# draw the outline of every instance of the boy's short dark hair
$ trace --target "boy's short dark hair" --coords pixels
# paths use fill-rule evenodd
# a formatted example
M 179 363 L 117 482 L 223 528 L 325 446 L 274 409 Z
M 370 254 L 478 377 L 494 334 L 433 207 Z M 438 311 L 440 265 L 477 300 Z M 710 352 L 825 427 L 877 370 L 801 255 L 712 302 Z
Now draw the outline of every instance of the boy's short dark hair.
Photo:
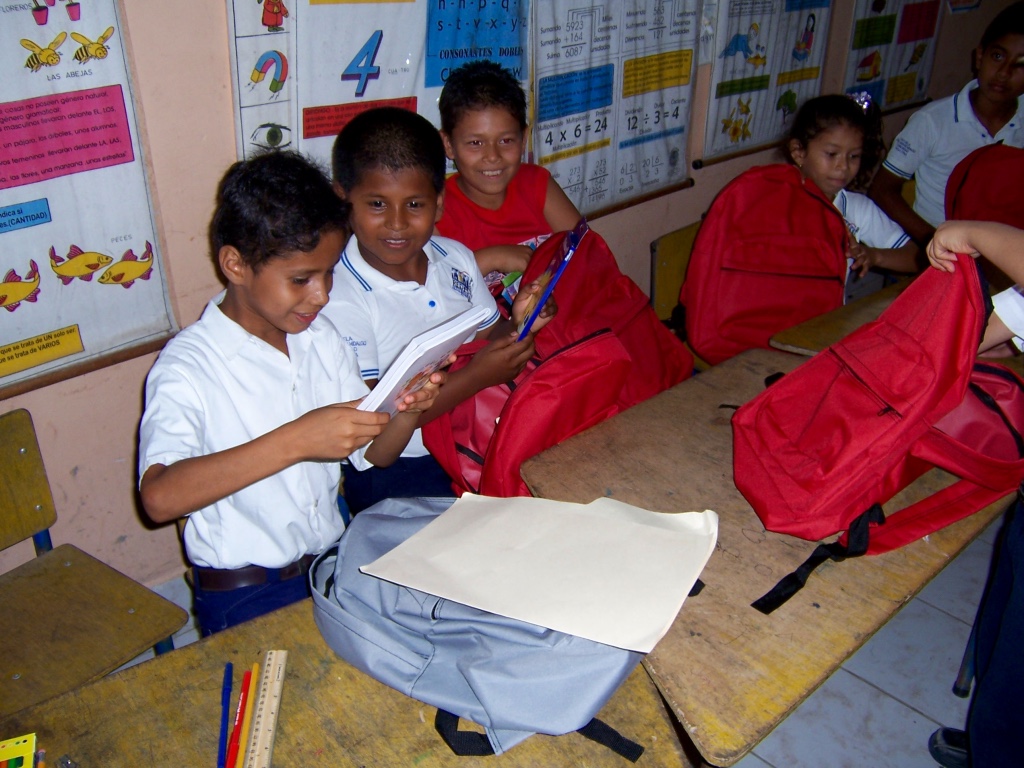
M 210 226 L 210 238 L 214 258 L 225 245 L 236 247 L 248 267 L 257 269 L 271 259 L 299 251 L 310 252 L 316 248 L 323 233 L 333 231 L 348 232 L 349 205 L 337 197 L 324 171 L 304 156 L 294 151 L 280 150 L 261 153 L 231 165 L 218 186 L 215 211 Z
M 1024 2 L 1015 2 L 996 15 L 986 28 L 980 42 L 980 48 L 985 49 L 1004 36 L 1012 34 L 1024 35 Z
M 435 191 L 439 194 L 444 190 L 446 157 L 442 140 L 436 128 L 425 118 L 415 112 L 395 107 L 380 107 L 361 112 L 342 128 L 333 145 L 332 166 L 335 182 L 344 190 L 349 191 L 358 184 L 364 173 L 376 169 L 394 172 L 409 168 L 422 170 L 429 175 Z
M 441 119 L 441 130 L 450 135 L 464 113 L 487 108 L 498 107 L 507 110 L 523 129 L 527 127 L 526 108 L 526 97 L 521 85 L 512 72 L 496 63 L 488 60 L 477 60 L 463 65 L 452 71 L 444 85 L 439 100 L 439 108 Z

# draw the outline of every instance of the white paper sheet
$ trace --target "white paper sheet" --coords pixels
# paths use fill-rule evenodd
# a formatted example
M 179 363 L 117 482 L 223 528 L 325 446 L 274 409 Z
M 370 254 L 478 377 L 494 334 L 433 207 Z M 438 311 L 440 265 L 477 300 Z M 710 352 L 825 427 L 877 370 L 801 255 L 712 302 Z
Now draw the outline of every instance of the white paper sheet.
M 652 512 L 606 498 L 583 505 L 528 498 L 490 498 L 466 494 L 431 524 L 386 555 L 361 569 L 365 573 L 474 607 L 618 647 L 648 653 L 671 626 L 688 593 L 710 557 L 717 539 L 718 517 L 714 511 L 667 514 Z

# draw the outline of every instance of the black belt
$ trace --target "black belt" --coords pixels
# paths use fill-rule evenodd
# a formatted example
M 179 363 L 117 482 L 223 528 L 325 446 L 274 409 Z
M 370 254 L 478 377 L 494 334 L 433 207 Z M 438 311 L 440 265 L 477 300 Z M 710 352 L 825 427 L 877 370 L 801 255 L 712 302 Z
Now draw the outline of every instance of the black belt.
M 281 568 L 267 568 L 255 565 L 251 565 L 236 569 L 221 569 L 193 566 L 194 583 L 198 588 L 208 591 L 228 591 L 244 587 L 289 580 L 307 574 L 316 556 L 311 554 L 305 556 L 294 562 Z

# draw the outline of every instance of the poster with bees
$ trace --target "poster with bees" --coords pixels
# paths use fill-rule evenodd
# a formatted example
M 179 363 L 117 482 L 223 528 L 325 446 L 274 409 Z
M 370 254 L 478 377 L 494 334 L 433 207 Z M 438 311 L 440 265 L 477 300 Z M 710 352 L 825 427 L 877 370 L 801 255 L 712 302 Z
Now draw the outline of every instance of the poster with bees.
M 121 33 L 122 18 L 115 0 L 33 0 L 5 13 L 0 31 L 0 67 L 5 81 L 0 106 L 0 396 L 11 394 L 131 355 L 133 351 L 157 343 L 176 330 L 162 271 L 140 136 L 133 103 L 129 64 Z
M 884 109 L 902 109 L 925 100 L 935 53 L 935 43 L 941 7 L 940 0 L 929 0 L 914 2 L 907 0 L 857 0 L 844 85 L 845 90 L 850 93 L 865 92 Z
M 831 10 L 831 0 L 719 0 L 712 64 L 711 98 L 708 106 L 703 159 L 733 155 L 777 142 L 786 135 L 792 116 L 800 104 L 820 93 L 822 68 Z
M 369 1 L 354 3 L 343 0 L 228 0 L 229 40 L 232 58 L 238 153 L 241 158 L 262 150 L 290 147 L 319 160 L 328 168 L 334 137 L 351 118 L 367 108 L 390 105 L 417 111 L 438 126 L 437 98 L 449 71 L 465 62 L 484 57 L 495 60 L 527 81 L 528 0 L 474 0 L 470 3 L 441 0 Z
M 535 118 L 534 149 L 537 162 L 545 166 L 581 212 L 586 214 L 680 184 L 688 178 L 686 151 L 700 27 L 699 3 L 694 0 L 637 0 L 601 4 L 559 0 L 536 5 L 533 28 Z

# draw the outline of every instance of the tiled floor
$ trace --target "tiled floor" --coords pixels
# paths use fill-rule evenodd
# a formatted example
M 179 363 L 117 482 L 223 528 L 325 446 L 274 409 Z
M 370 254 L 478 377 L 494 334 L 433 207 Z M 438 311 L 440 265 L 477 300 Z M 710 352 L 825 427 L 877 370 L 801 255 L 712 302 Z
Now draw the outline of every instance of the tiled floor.
M 963 728 L 969 700 L 956 697 L 951 690 L 958 671 L 987 575 L 999 523 L 995 523 L 970 545 L 814 693 L 747 756 L 735 765 L 739 768 L 864 768 L 936 768 L 927 751 L 927 738 L 940 724 Z
M 927 736 L 941 725 L 963 727 L 969 700 L 958 698 L 951 692 L 986 578 L 999 523 L 993 524 L 856 653 L 853 657 L 747 756 L 735 765 L 740 768 L 936 768 L 927 751 Z M 189 610 L 192 595 L 182 578 L 157 587 L 157 591 Z M 175 635 L 176 648 L 197 640 L 199 635 L 191 622 Z M 131 663 L 153 657 L 151 652 Z

